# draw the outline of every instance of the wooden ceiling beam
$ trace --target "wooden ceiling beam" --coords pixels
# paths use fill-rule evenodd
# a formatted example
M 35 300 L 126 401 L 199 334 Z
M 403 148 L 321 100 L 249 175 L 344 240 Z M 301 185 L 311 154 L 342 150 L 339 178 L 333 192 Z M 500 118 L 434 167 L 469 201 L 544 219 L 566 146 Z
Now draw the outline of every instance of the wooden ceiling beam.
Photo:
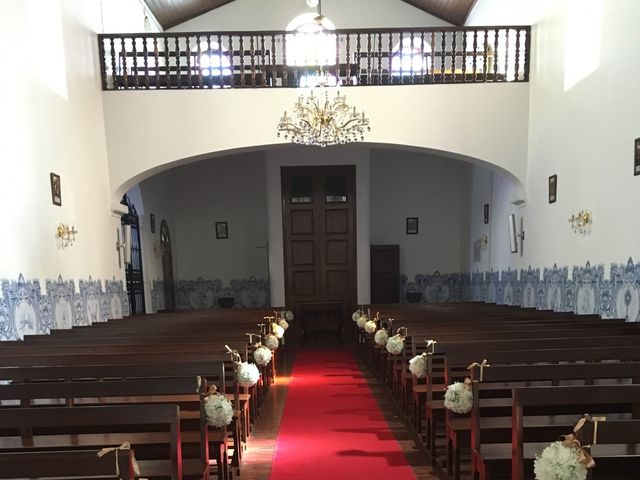
M 168 29 L 210 11 L 232 2 L 236 0 L 144 0 L 150 10 L 164 29 Z M 406 3 L 427 13 L 459 27 L 464 25 L 469 14 L 473 8 L 477 0 L 401 0 Z
M 235 0 L 144 0 L 146 4 L 161 25 L 165 30 L 170 28 L 234 1 Z
M 457 26 L 463 26 L 465 23 L 477 0 L 401 0 L 427 13 L 443 20 Z

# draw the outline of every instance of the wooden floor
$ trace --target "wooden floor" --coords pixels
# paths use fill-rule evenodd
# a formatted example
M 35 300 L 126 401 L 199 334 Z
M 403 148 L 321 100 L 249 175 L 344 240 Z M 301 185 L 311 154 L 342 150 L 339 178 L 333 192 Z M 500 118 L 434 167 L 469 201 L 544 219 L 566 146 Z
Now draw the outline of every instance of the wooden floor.
M 270 473 L 280 423 L 288 391 L 288 385 L 293 364 L 295 360 L 295 353 L 282 350 L 278 356 L 278 376 L 260 413 L 260 418 L 255 426 L 253 434 L 248 444 L 247 452 L 244 457 L 241 472 L 241 479 L 246 480 L 268 480 Z M 408 461 L 411 465 L 418 480 L 430 480 L 447 478 L 437 474 L 429 465 L 425 453 L 417 447 L 417 438 L 399 416 L 388 392 L 375 378 L 371 373 L 364 370 L 365 377 L 377 402 Z

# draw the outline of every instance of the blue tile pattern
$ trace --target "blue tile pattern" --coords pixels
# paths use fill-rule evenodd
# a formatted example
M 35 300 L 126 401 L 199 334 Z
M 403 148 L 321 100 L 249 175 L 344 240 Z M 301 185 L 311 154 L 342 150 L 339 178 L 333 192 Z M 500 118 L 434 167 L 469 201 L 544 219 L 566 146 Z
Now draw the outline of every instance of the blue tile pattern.
M 407 275 L 400 275 L 401 302 L 406 302 L 406 293 L 411 292 L 422 292 L 421 302 L 446 302 L 469 301 L 492 303 L 547 310 L 599 315 L 605 318 L 624 318 L 628 321 L 640 322 L 640 263 L 636 264 L 630 257 L 625 265 L 612 263 L 609 268 L 609 278 L 605 279 L 605 265 L 592 265 L 588 261 L 585 266 L 561 267 L 556 265 L 542 269 L 530 267 L 519 271 L 509 269 L 499 272 L 494 271 L 459 274 L 420 274 L 415 276 L 414 281 L 408 281 Z
M 43 294 L 39 280 L 25 280 L 21 274 L 17 280 L 2 279 L 1 283 L 2 287 L 0 298 L 0 340 L 11 340 L 22 339 L 24 335 L 47 334 L 53 329 L 71 328 L 76 325 L 88 325 L 97 321 L 105 321 L 109 318 L 120 318 L 129 313 L 128 300 L 123 282 L 115 279 L 105 281 L 103 290 L 101 281 L 95 281 L 91 278 L 79 281 L 79 290 L 76 291 L 74 280 L 65 280 L 60 276 L 55 280 L 45 280 L 45 290 Z
M 221 279 L 207 280 L 200 277 L 194 280 L 179 280 L 174 282 L 176 306 L 177 310 L 210 309 L 220 308 L 217 300 L 222 297 L 233 297 L 235 301 L 234 308 L 264 308 L 269 306 L 269 285 L 266 280 L 253 278 L 232 281 L 226 286 Z M 152 282 L 151 298 L 153 311 L 156 312 L 164 307 L 164 285 L 162 281 L 157 280 Z

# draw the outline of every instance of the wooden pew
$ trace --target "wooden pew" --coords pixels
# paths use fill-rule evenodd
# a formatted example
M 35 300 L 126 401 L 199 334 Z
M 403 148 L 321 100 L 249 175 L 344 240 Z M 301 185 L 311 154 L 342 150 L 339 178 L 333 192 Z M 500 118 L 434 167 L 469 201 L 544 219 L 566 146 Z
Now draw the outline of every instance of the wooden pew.
M 188 364 L 152 364 L 34 367 L 11 367 L 0 369 L 0 379 L 27 382 L 0 386 L 0 399 L 4 404 L 9 400 L 19 400 L 23 406 L 38 410 L 42 407 L 48 407 L 53 401 L 61 399 L 68 405 L 157 404 L 175 404 L 183 407 L 182 418 L 184 425 L 182 441 L 185 445 L 195 445 L 197 453 L 190 453 L 192 460 L 183 459 L 188 468 L 187 472 L 201 474 L 209 469 L 209 448 L 213 447 L 214 458 L 218 467 L 218 479 L 223 480 L 228 478 L 227 455 L 228 446 L 225 428 L 211 433 L 207 427 L 200 400 L 205 394 L 208 380 L 218 385 L 222 392 L 225 387 L 222 359 L 217 365 L 210 361 Z M 204 379 L 198 392 L 197 375 Z
M 511 415 L 512 404 L 511 387 L 533 384 L 559 385 L 563 382 L 581 382 L 587 386 L 601 379 L 640 383 L 640 362 L 619 362 L 617 363 L 579 363 L 556 365 L 504 365 L 492 364 L 483 371 L 483 382 L 478 382 L 475 387 L 477 391 L 480 423 L 479 427 L 481 436 L 485 436 L 481 430 L 487 430 L 495 437 L 500 435 L 509 436 L 512 428 Z M 446 415 L 447 445 L 447 467 L 449 475 L 453 475 L 456 479 L 460 478 L 460 453 L 462 448 L 471 446 L 471 419 L 469 415 L 457 415 L 447 410 Z M 529 425 L 540 429 L 544 427 L 566 427 L 576 421 L 573 415 L 558 415 L 551 420 L 545 417 L 534 419 L 537 423 L 532 423 L 529 417 Z M 478 372 L 477 368 L 471 372 L 465 370 L 465 375 L 477 380 Z M 448 378 L 451 382 L 452 375 L 448 366 Z M 489 412 L 485 416 L 482 412 Z
M 79 459 L 87 455 L 87 450 L 94 450 L 94 456 L 103 447 L 117 447 L 126 442 L 130 442 L 135 445 L 142 442 L 147 443 L 153 439 L 161 439 L 162 443 L 169 445 L 169 461 L 164 460 L 144 462 L 140 465 L 145 471 L 150 470 L 158 471 L 174 480 L 182 480 L 182 471 L 179 416 L 180 408 L 174 405 L 128 405 L 122 406 L 79 407 L 71 408 L 61 407 L 39 408 L 0 408 L 0 425 L 5 429 L 65 428 L 69 429 L 93 427 L 101 427 L 102 434 L 81 434 L 73 436 L 73 444 L 59 435 L 35 434 L 27 440 L 18 435 L 0 437 L 0 458 L 9 458 L 14 453 L 31 453 L 25 458 L 36 457 L 42 451 L 64 448 L 64 455 L 72 446 L 80 450 Z M 19 462 L 26 457 L 14 456 L 10 462 L 23 477 L 32 466 Z M 48 458 L 52 469 L 59 462 L 59 458 L 51 452 L 42 456 L 43 460 Z M 139 433 L 140 428 L 150 428 L 158 426 L 165 427 L 165 431 Z M 135 427 L 136 432 L 120 432 L 117 427 L 130 426 Z M 8 461 L 6 475 L 2 478 L 11 478 Z M 113 472 L 115 475 L 115 460 L 111 458 Z M 47 471 L 48 476 L 55 476 L 53 471 Z M 67 461 L 74 458 L 72 452 Z M 40 466 L 36 466 L 33 470 L 38 471 Z
M 603 410 L 597 414 L 605 413 L 615 405 L 629 404 L 629 413 L 640 403 L 640 385 L 600 385 L 596 386 L 573 386 L 517 388 L 513 389 L 513 425 L 512 442 L 505 447 L 500 444 L 486 449 L 481 444 L 478 451 L 473 450 L 479 468 L 488 473 L 480 473 L 480 479 L 490 479 L 491 464 L 503 461 L 511 462 L 511 480 L 525 480 L 525 460 L 530 461 L 556 438 L 550 438 L 549 442 L 525 443 L 524 438 L 526 427 L 524 423 L 524 411 L 530 407 L 538 408 L 543 406 L 575 408 L 577 420 L 583 412 L 586 405 L 598 404 Z M 592 447 L 591 452 L 596 460 L 597 478 L 603 478 L 599 475 L 602 470 L 603 476 L 612 474 L 628 478 L 629 472 L 640 466 L 640 431 L 639 420 L 631 422 L 615 422 L 605 428 L 606 421 L 601 425 L 603 430 L 598 432 L 598 444 Z M 598 460 L 601 465 L 601 471 L 598 466 Z

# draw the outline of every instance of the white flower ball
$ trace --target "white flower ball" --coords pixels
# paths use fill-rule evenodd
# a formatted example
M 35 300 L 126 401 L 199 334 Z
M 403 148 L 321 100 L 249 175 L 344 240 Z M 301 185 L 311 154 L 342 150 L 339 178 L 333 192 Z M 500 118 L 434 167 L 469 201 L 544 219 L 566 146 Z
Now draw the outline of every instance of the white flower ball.
M 444 407 L 456 413 L 463 414 L 469 413 L 473 406 L 473 394 L 471 388 L 467 385 L 461 382 L 455 382 L 448 386 L 444 398 Z
M 375 334 L 374 339 L 375 343 L 381 346 L 385 346 L 387 343 L 389 337 L 387 332 L 386 329 L 379 329 Z
M 398 355 L 402 353 L 404 346 L 404 338 L 400 335 L 396 335 L 390 338 L 389 338 L 386 344 L 386 348 L 389 353 L 393 355 Z
M 357 320 L 357 326 L 362 330 L 364 329 L 365 325 L 368 320 L 368 317 L 365 315 L 361 315 Z
M 213 427 L 220 428 L 230 424 L 233 418 L 234 413 L 232 403 L 224 396 L 220 394 L 214 394 L 206 397 L 204 401 L 204 408 L 208 425 Z
M 419 355 L 412 358 L 409 362 L 409 369 L 413 375 L 414 375 L 418 378 L 423 378 L 427 376 L 428 370 L 428 365 L 426 356 L 422 355 Z
M 361 317 L 362 313 L 360 310 L 356 310 L 358 311 L 353 312 L 352 317 L 352 319 L 355 323 Z
M 287 310 L 285 311 L 284 312 L 284 319 L 289 322 L 293 321 L 294 317 L 294 315 L 292 311 Z
M 265 336 L 265 340 L 264 343 L 266 347 L 273 351 L 277 349 L 279 346 L 279 341 L 278 339 L 275 335 L 269 334 Z
M 285 329 L 281 326 L 277 324 L 273 323 L 275 324 L 272 324 L 272 331 L 275 336 L 279 339 L 281 339 L 284 335 Z
M 366 332 L 367 333 L 372 334 L 376 332 L 377 327 L 376 323 L 372 320 L 370 320 L 365 323 L 364 329 Z
M 254 359 L 257 365 L 264 366 L 268 365 L 272 358 L 272 351 L 268 348 L 262 345 L 258 346 L 253 354 Z
M 289 324 L 286 319 L 281 319 L 278 323 L 278 325 L 284 329 L 285 331 L 289 328 Z
M 573 448 L 566 447 L 559 440 L 551 444 L 543 450 L 541 454 L 534 459 L 534 471 L 536 480 L 585 480 L 587 476 L 587 468 L 579 462 L 578 452 Z
M 238 384 L 242 387 L 248 388 L 254 386 L 258 382 L 260 377 L 260 373 L 256 365 L 251 363 L 243 362 L 238 367 Z

